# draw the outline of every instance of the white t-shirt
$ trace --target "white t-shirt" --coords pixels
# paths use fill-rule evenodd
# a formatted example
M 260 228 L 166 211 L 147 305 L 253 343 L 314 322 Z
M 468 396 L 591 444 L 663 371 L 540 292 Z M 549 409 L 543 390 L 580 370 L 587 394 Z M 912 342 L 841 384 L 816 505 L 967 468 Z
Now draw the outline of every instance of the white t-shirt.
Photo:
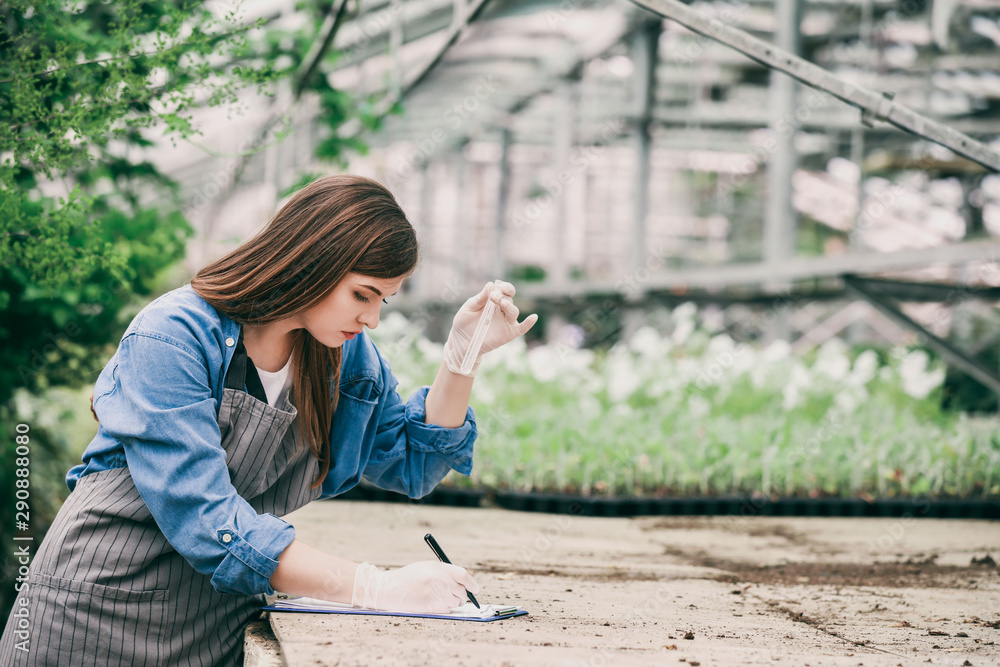
M 257 371 L 264 389 L 269 405 L 276 406 L 283 398 L 288 389 L 291 385 L 291 379 L 290 374 L 292 355 L 290 354 L 288 360 L 283 368 L 276 372 L 272 372 L 264 371 L 257 367 Z

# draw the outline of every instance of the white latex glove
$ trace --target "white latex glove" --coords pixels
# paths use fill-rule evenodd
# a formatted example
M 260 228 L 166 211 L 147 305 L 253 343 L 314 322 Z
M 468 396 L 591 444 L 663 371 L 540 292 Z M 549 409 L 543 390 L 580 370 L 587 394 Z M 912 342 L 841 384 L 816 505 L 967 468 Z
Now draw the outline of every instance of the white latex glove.
M 446 613 L 468 602 L 467 589 L 475 593 L 481 589 L 465 569 L 451 564 L 430 560 L 416 562 L 394 570 L 383 570 L 365 562 L 360 564 L 356 570 L 352 602 L 353 606 L 379 610 L 418 613 Z
M 525 318 L 523 322 L 518 323 L 519 309 L 511 302 L 516 290 L 511 283 L 499 281 L 499 290 L 492 282 L 486 284 L 479 294 L 468 299 L 455 315 L 449 335 L 444 347 L 444 361 L 451 372 L 462 375 L 460 368 L 488 299 L 494 301 L 498 306 L 495 312 L 476 360 L 470 373 L 462 374 L 472 378 L 478 369 L 484 354 L 499 347 L 524 334 L 534 325 L 538 318 L 537 314 L 532 314 Z

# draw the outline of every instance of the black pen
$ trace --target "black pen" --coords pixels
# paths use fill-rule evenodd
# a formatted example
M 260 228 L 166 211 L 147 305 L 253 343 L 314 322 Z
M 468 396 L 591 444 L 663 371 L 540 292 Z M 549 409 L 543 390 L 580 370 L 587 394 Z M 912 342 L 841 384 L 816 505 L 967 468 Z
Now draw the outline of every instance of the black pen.
M 424 538 L 427 543 L 439 560 L 450 565 L 451 562 L 440 547 L 433 536 L 429 532 Z M 467 590 L 467 594 L 470 601 L 474 604 L 477 609 L 481 608 L 479 603 L 471 592 Z

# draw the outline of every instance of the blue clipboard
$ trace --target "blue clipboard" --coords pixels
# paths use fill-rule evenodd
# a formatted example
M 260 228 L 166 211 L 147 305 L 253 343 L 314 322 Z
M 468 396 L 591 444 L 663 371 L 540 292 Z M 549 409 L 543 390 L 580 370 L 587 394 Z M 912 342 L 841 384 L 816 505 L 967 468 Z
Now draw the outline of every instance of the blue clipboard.
M 422 614 L 402 612 L 393 612 L 363 609 L 339 610 L 331 609 L 278 607 L 271 605 L 262 607 L 263 610 L 298 613 L 319 613 L 390 616 L 440 619 L 449 620 L 483 622 L 489 622 L 526 615 L 530 612 L 520 609 L 511 613 L 489 617 L 476 617 L 430 614 Z
M 315 605 L 310 605 L 311 599 L 296 598 L 279 594 L 279 598 L 274 603 L 262 607 L 262 610 L 278 612 L 305 613 L 323 613 L 392 616 L 480 622 L 489 622 L 527 615 L 528 611 L 515 606 L 493 605 L 485 605 L 486 611 L 493 610 L 494 615 L 425 614 L 405 612 L 383 611 L 359 608 L 325 601 L 317 600 Z M 297 599 L 301 602 L 290 602 Z

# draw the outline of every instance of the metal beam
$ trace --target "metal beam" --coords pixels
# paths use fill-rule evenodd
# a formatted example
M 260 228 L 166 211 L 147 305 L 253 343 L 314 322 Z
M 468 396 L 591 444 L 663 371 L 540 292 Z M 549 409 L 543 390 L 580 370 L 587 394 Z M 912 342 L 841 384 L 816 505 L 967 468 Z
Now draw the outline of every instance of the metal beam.
M 759 262 L 670 270 L 649 275 L 638 285 L 626 285 L 627 275 L 616 281 L 591 281 L 571 282 L 557 293 L 543 286 L 525 286 L 517 292 L 525 297 L 536 298 L 631 291 L 671 290 L 678 293 L 697 288 L 716 289 L 739 285 L 759 285 L 774 281 L 799 281 L 820 278 L 834 278 L 844 274 L 879 273 L 922 267 L 938 262 L 951 264 L 979 260 L 1000 261 L 1000 242 L 970 242 L 931 248 L 900 251 L 891 253 L 855 253 L 833 256 L 800 257 L 774 264 Z
M 640 308 L 663 304 L 680 304 L 686 302 L 727 306 L 737 304 L 765 306 L 784 303 L 823 302 L 850 300 L 855 296 L 844 284 L 838 287 L 820 288 L 799 288 L 783 290 L 728 289 L 721 291 L 703 289 L 673 292 L 667 289 L 646 291 L 644 298 L 637 300 L 629 299 L 630 304 Z M 867 283 L 881 292 L 903 302 L 926 303 L 941 303 L 949 306 L 972 300 L 1000 301 L 1000 288 L 942 284 L 916 283 L 866 278 Z M 576 302 L 599 301 L 609 298 L 619 299 L 624 296 L 619 292 L 612 291 L 603 293 L 589 293 L 582 299 L 575 299 Z M 574 299 L 558 295 L 551 298 L 534 297 L 535 303 L 564 303 Z M 839 281 L 843 282 L 843 276 L 838 276 Z
M 784 72 L 807 85 L 824 91 L 862 111 L 862 118 L 868 122 L 879 120 L 887 122 L 911 133 L 942 145 L 996 172 L 1000 172 L 1000 153 L 964 134 L 928 118 L 904 106 L 894 102 L 884 94 L 847 83 L 824 69 L 762 40 L 756 38 L 744 31 L 727 26 L 721 20 L 706 17 L 678 0 L 630 0 L 635 4 L 662 16 L 673 20 L 698 33 L 725 44 L 767 66 Z
M 658 60 L 658 43 L 662 28 L 662 20 L 647 20 L 641 23 L 632 35 L 631 49 L 635 68 L 633 74 L 635 115 L 634 136 L 636 167 L 634 186 L 634 206 L 631 255 L 629 269 L 635 270 L 644 264 L 644 256 L 647 252 L 646 233 L 649 199 L 652 140 L 651 134 L 652 112 L 655 103 L 656 67 Z
M 569 173 L 571 153 L 574 145 L 576 124 L 575 113 L 578 106 L 575 100 L 575 82 L 571 80 L 562 80 L 557 85 L 555 94 L 556 102 L 552 110 L 552 162 L 556 173 L 559 190 L 550 193 L 555 200 L 555 247 L 559 249 L 552 259 L 552 270 L 549 279 L 554 288 L 565 284 L 569 281 L 569 259 L 567 250 L 570 224 L 569 219 L 567 184 L 562 182 L 562 176 Z
M 979 286 L 933 283 L 926 283 L 870 278 L 865 278 L 866 284 L 877 290 L 901 301 L 940 302 L 948 305 L 975 299 L 986 301 L 1000 301 L 1000 287 Z
M 501 151 L 498 168 L 499 172 L 499 180 L 496 213 L 496 243 L 494 263 L 494 272 L 498 278 L 507 279 L 506 270 L 505 246 L 506 240 L 506 218 L 510 196 L 511 167 L 510 160 L 511 132 L 509 128 L 503 127 L 501 131 L 501 137 L 500 141 Z
M 781 305 L 854 301 L 858 295 L 842 283 L 835 287 L 813 288 L 795 288 L 784 291 L 741 289 L 710 290 L 700 289 L 672 291 L 668 289 L 647 290 L 640 298 L 609 288 L 604 291 L 568 295 L 560 292 L 542 295 L 528 286 L 520 287 L 517 296 L 531 300 L 532 308 L 551 308 L 566 314 L 578 313 L 593 307 L 604 308 L 610 301 L 616 308 L 627 303 L 630 308 L 647 309 L 658 306 L 676 306 L 688 302 L 700 305 L 717 305 L 725 307 L 736 305 L 770 307 Z M 1000 288 L 981 288 L 972 286 L 923 284 L 876 280 L 865 278 L 866 282 L 883 293 L 904 302 L 925 303 L 942 303 L 950 305 L 975 299 L 987 301 L 1000 301 Z M 405 314 L 427 307 L 428 295 L 423 301 L 418 297 L 400 297 L 394 303 L 394 308 Z M 440 304 L 442 312 L 454 305 L 461 305 L 456 304 Z M 928 290 L 908 291 L 908 286 L 924 288 Z M 958 300 L 944 292 L 958 294 Z M 844 276 L 837 276 L 836 280 L 843 283 Z
M 437 48 L 431 57 L 410 76 L 404 79 L 398 92 L 388 94 L 376 103 L 374 112 L 376 116 L 383 117 L 387 115 L 401 99 L 425 79 L 459 38 L 467 26 L 476 19 L 487 4 L 488 0 L 471 0 L 464 17 L 459 21 L 455 21 L 448 30 L 443 44 Z M 350 137 L 360 134 L 363 130 L 360 119 L 352 118 L 338 128 L 338 135 L 342 137 Z
M 472 0 L 466 8 L 465 14 L 458 21 L 454 21 L 448 31 L 445 41 L 432 58 L 427 61 L 418 71 L 416 75 L 406 81 L 401 93 L 400 98 L 419 85 L 441 60 L 447 52 L 457 41 L 468 25 L 477 19 L 489 0 Z M 381 102 L 387 112 L 398 101 L 394 99 L 390 103 L 388 100 Z
M 472 137 L 480 135 L 489 127 L 510 127 L 511 118 L 519 114 L 534 101 L 544 95 L 554 93 L 560 80 L 573 77 L 582 64 L 602 55 L 621 41 L 630 32 L 630 26 L 623 20 L 608 20 L 602 27 L 603 31 L 590 35 L 579 44 L 572 56 L 562 53 L 539 65 L 549 76 L 548 81 L 532 82 L 530 86 L 524 86 L 524 81 L 518 81 L 509 86 L 513 94 L 505 97 L 504 103 L 480 113 L 467 129 L 464 125 L 456 132 L 445 130 L 446 138 L 438 144 L 435 155 L 447 154 L 469 141 Z M 608 143 L 612 131 L 619 133 L 626 129 L 625 118 L 617 118 L 606 124 L 597 135 L 597 140 L 603 144 Z M 341 129 L 347 135 L 349 129 L 344 125 Z
M 683 127 L 722 128 L 726 129 L 763 127 L 767 125 L 767 114 L 765 109 L 757 107 L 735 109 L 723 103 L 701 105 L 696 115 L 688 109 L 679 109 L 660 108 L 655 111 L 655 120 L 657 124 L 669 127 Z M 848 108 L 837 111 L 829 109 L 818 109 L 811 112 L 808 117 L 799 124 L 799 129 L 810 130 L 849 130 L 859 127 L 867 134 L 880 133 L 896 133 L 898 129 L 882 125 L 872 128 L 862 126 Z M 1000 132 L 1000 119 L 982 118 L 958 118 L 951 122 L 952 127 L 976 134 L 991 134 Z
M 789 118 L 795 118 L 797 85 L 795 80 L 785 75 L 779 70 L 771 69 L 770 76 L 769 101 L 768 105 L 769 123 L 775 142 L 774 151 L 767 157 L 767 196 L 766 200 L 763 241 L 763 257 L 768 262 L 779 262 L 795 256 L 797 235 L 797 213 L 792 204 L 792 178 L 798 162 L 795 146 L 795 139 L 798 128 L 793 125 L 785 127 Z M 794 54 L 798 54 L 800 42 L 800 27 L 802 16 L 800 0 L 775 0 L 775 11 L 777 24 L 775 37 L 779 46 Z M 782 334 L 787 334 L 787 328 L 782 321 L 779 325 Z
M 347 24 L 335 46 L 340 53 L 340 58 L 332 67 L 332 71 L 356 65 L 373 57 L 383 55 L 387 52 L 391 38 L 392 24 L 396 16 L 394 12 L 398 7 L 394 7 L 391 0 L 380 7 L 368 9 L 362 8 Z M 404 24 L 404 45 L 445 30 L 453 21 L 453 0 L 409 0 L 400 12 L 399 20 Z
M 902 312 L 889 300 L 883 296 L 875 285 L 855 276 L 844 276 L 845 284 L 868 302 L 886 317 L 898 324 L 914 331 L 923 337 L 926 345 L 937 351 L 950 363 L 965 372 L 1000 396 L 1000 375 L 982 366 L 979 362 L 944 340 L 938 337 Z

